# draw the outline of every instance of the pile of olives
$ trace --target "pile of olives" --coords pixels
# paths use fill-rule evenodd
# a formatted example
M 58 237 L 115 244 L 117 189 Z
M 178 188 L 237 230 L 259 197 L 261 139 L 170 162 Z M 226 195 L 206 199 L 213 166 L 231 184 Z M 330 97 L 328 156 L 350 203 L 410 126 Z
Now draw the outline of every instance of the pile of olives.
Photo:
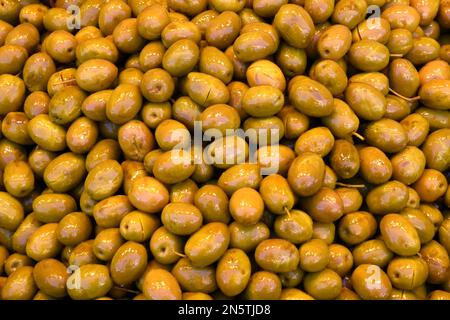
M 450 0 L 0 0 L 0 299 L 186 299 L 450 299 L 450 33 Z M 203 142 L 213 153 L 226 156 L 227 162 L 193 161 L 195 148 L 187 150 L 178 146 L 190 144 L 198 121 L 204 130 L 213 129 L 228 136 Z M 230 134 L 238 129 L 279 133 L 264 141 Z M 277 171 L 267 174 L 262 171 L 276 164 Z

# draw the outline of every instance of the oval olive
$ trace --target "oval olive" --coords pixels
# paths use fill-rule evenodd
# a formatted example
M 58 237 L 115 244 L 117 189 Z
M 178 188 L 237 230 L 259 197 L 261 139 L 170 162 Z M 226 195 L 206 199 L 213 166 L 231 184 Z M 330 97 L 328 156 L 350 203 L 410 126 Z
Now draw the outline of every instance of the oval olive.
M 320 83 L 305 76 L 296 76 L 291 80 L 289 88 L 289 99 L 294 107 L 306 115 L 314 117 L 322 117 L 329 116 L 333 111 L 333 97 L 330 91 L 325 86 Z
M 249 281 L 251 274 L 251 267 L 250 260 L 244 251 L 240 249 L 229 249 L 224 254 L 219 261 L 217 266 L 216 273 L 217 284 L 221 291 L 228 296 L 235 296 L 244 291 Z
M 59 261 L 55 259 L 44 259 L 36 264 L 33 270 L 33 277 L 37 287 L 44 293 L 52 297 L 59 298 L 63 297 L 67 295 L 66 284 L 69 274 L 68 274 L 66 266 Z
M 417 254 L 420 249 L 420 240 L 417 232 L 413 225 L 408 220 L 408 219 L 398 214 L 387 214 L 380 220 L 380 230 L 384 241 L 389 249 L 395 253 L 402 256 L 411 256 Z
M 147 263 L 147 252 L 144 246 L 138 243 L 132 241 L 128 241 L 121 246 L 116 252 L 112 258 L 110 267 L 111 277 L 114 282 L 119 285 L 127 285 L 137 280 L 145 270 Z
M 51 161 L 46 168 L 44 172 L 44 180 L 48 187 L 54 191 L 64 193 L 76 187 L 83 180 L 85 173 L 85 165 L 83 157 L 70 152 L 60 155 Z
M 65 245 L 76 245 L 88 239 L 92 231 L 92 227 L 91 222 L 88 216 L 81 212 L 73 212 L 63 217 L 59 223 L 57 232 L 58 234 L 58 240 Z
M 358 211 L 356 212 L 348 213 L 340 220 L 338 228 L 338 233 L 340 237 L 346 244 L 351 245 L 355 245 L 363 242 L 371 238 L 375 233 L 377 229 L 377 223 L 374 217 L 371 213 L 363 211 Z
M 22 222 L 18 227 L 12 236 L 11 240 L 12 248 L 17 252 L 22 254 L 26 254 L 26 244 L 29 238 L 42 224 L 36 217 L 36 213 L 31 213 L 26 216 Z M 2 267 L 2 262 L 0 262 L 0 274 Z
M 202 267 L 210 265 L 219 259 L 224 253 L 228 247 L 230 240 L 230 232 L 225 224 L 217 222 L 212 222 L 203 226 L 188 239 L 185 246 L 185 253 L 191 261 L 194 266 Z
M 376 41 L 370 40 L 360 40 L 351 46 L 348 53 L 349 61 L 354 67 L 360 70 L 368 72 L 379 71 L 383 69 L 388 65 L 389 61 L 389 51 L 387 47 L 380 43 Z
M 148 272 L 145 278 L 143 286 L 143 292 L 146 298 L 150 300 L 181 300 L 182 296 L 181 289 L 175 277 L 169 272 L 163 269 L 156 269 Z
M 160 182 L 154 178 L 145 176 L 138 178 L 132 183 L 128 193 L 128 197 L 130 202 L 138 209 L 145 212 L 151 213 L 155 213 L 161 211 L 169 201 L 169 193 L 166 187 Z
M 388 248 L 383 240 L 376 239 L 372 239 L 361 243 L 354 248 L 352 252 L 354 263 L 357 266 L 364 264 L 371 264 L 379 266 L 380 268 L 384 268 L 391 261 L 394 256 L 393 252 Z
M 82 300 L 93 299 L 104 296 L 110 291 L 113 285 L 108 267 L 100 264 L 87 264 L 79 267 L 79 269 L 72 273 L 67 280 L 67 291 L 70 297 L 75 300 Z
M 97 225 L 104 228 L 114 228 L 119 227 L 121 221 L 125 215 L 133 211 L 133 207 L 128 197 L 123 195 L 116 195 L 111 197 L 104 199 L 94 205 L 92 214 L 94 218 Z
M 293 244 L 286 240 L 282 239 L 269 239 L 262 241 L 256 248 L 255 253 L 255 257 L 257 264 L 265 270 L 275 272 L 288 272 L 296 270 L 299 263 L 300 256 L 298 250 Z
M 292 189 L 300 196 L 309 196 L 314 194 L 321 188 L 325 172 L 325 164 L 320 156 L 312 153 L 305 153 L 295 158 L 288 172 L 288 182 Z
M 44 223 L 59 222 L 63 217 L 72 212 L 76 211 L 77 206 L 76 202 L 74 198 L 67 194 L 49 193 L 51 194 L 42 194 L 37 197 L 33 200 L 33 209 L 36 219 Z
M 328 265 L 329 261 L 329 250 L 328 246 L 326 242 L 320 239 L 311 239 L 301 245 L 299 250 L 300 260 L 300 266 L 302 270 L 309 272 L 317 272 L 323 270 Z
M 203 220 L 202 214 L 198 208 L 191 204 L 185 203 L 170 203 L 165 206 L 161 214 L 161 219 L 164 226 L 168 231 L 176 235 L 184 236 L 192 234 L 198 230 L 201 227 Z
M 230 238 L 230 246 L 234 248 L 239 248 L 246 252 L 249 252 L 255 249 L 260 242 L 269 238 L 270 234 L 270 231 L 266 224 L 262 222 L 252 225 L 243 225 L 236 222 L 232 222 L 229 226 Z
M 125 84 L 119 84 L 112 92 L 107 102 L 106 107 L 106 117 L 112 122 L 119 125 L 123 124 L 134 118 L 137 114 L 141 108 L 142 104 L 142 95 L 138 87 L 133 85 L 124 83 Z
M 274 18 L 273 23 L 283 39 L 290 45 L 297 48 L 306 48 L 312 40 L 314 32 L 314 24 L 313 20 L 307 11 L 302 7 L 295 4 L 284 4 L 278 10 Z
M 217 289 L 215 270 L 214 266 L 199 267 L 195 266 L 186 258 L 181 258 L 175 265 L 172 270 L 172 273 L 180 285 L 183 290 L 188 291 L 201 292 L 206 293 L 210 293 Z
M 371 264 L 361 264 L 354 270 L 351 277 L 353 288 L 356 292 L 362 299 L 369 300 L 385 300 L 389 298 L 392 290 L 392 285 L 387 275 L 379 266 Z
M 116 252 L 119 248 L 124 242 L 121 236 L 118 228 L 108 228 L 99 232 L 96 236 L 94 240 L 93 247 L 93 251 L 96 257 L 101 260 L 106 261 L 110 261 L 113 257 Z
M 234 41 L 238 36 L 241 28 L 241 18 L 234 12 L 226 11 L 219 14 L 218 16 L 211 20 L 205 31 L 205 38 L 208 44 L 222 50 L 232 45 Z
M 304 281 L 304 285 L 306 292 L 316 299 L 325 300 L 331 300 L 336 298 L 340 294 L 342 287 L 342 280 L 338 274 L 334 271 L 330 269 L 326 269 L 318 272 L 312 272 L 306 275 Z
M 282 290 L 282 285 L 279 277 L 275 274 L 271 272 L 265 271 L 259 271 L 252 274 L 249 281 L 248 285 L 244 293 L 246 298 L 250 300 L 276 300 L 280 298 Z
M 428 274 L 427 283 L 434 284 L 441 284 L 447 280 L 450 268 L 450 262 L 448 253 L 445 249 L 439 242 L 433 240 L 423 246 L 420 251 L 420 255 L 424 261 L 428 264 Z
M 31 300 L 37 290 L 35 282 L 33 278 L 33 272 L 34 268 L 30 266 L 24 266 L 17 269 L 10 274 L 2 288 L 2 300 Z
M 16 199 L 8 193 L 0 191 L 0 227 L 11 231 L 16 230 L 24 218 L 24 209 L 21 203 Z
M 151 235 L 150 244 L 150 250 L 152 254 L 156 261 L 160 263 L 167 264 L 173 263 L 179 260 L 184 247 L 184 241 L 182 237 L 174 234 L 170 232 L 164 227 L 160 227 Z
M 58 255 L 62 248 L 62 244 L 58 241 L 57 234 L 58 223 L 49 223 L 43 225 L 36 230 L 29 238 L 26 245 L 26 254 L 34 260 L 38 261 L 49 258 L 53 258 Z

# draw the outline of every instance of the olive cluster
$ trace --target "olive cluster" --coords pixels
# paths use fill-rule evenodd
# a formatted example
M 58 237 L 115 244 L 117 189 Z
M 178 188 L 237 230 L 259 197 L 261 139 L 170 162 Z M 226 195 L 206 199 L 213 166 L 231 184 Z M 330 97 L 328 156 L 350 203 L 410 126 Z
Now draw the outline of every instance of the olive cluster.
M 0 0 L 0 299 L 270 299 L 450 299 L 450 71 L 450 0 L 58 0 L 49 2 L 30 0 Z M 217 156 L 211 164 L 201 155 L 193 161 L 196 148 L 178 148 L 191 144 L 198 120 L 204 132 L 212 128 L 224 135 L 202 145 Z M 244 138 L 232 132 L 239 129 L 268 134 L 264 141 L 260 135 Z M 276 167 L 277 171 L 265 175 L 263 169 Z

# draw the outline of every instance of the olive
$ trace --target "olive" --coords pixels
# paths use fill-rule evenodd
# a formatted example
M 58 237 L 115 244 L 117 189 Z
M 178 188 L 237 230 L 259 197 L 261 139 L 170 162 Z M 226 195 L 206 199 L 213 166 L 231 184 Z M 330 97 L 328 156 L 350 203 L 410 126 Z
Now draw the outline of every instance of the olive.
M 215 272 L 215 268 L 211 266 L 203 267 L 197 267 L 193 265 L 187 258 L 181 258 L 175 265 L 172 270 L 172 273 L 180 285 L 183 290 L 196 292 L 209 293 L 213 292 L 217 287 L 217 282 Z
M 386 214 L 380 222 L 380 230 L 387 247 L 392 251 L 403 256 L 411 256 L 417 254 L 420 249 L 420 240 L 417 232 L 413 225 L 409 221 L 408 219 L 401 215 L 397 214 Z
M 362 298 L 367 300 L 389 299 L 392 289 L 392 285 L 387 274 L 382 270 L 379 266 L 371 264 L 362 264 L 355 269 L 352 274 L 351 278 L 354 289 L 358 295 Z

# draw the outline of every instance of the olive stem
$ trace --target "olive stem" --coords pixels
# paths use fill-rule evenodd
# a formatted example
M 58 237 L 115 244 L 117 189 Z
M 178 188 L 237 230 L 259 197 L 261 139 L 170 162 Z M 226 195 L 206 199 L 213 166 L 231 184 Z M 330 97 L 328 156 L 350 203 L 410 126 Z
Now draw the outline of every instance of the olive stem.
M 288 216 L 290 218 L 291 217 L 289 209 L 286 207 L 283 208 L 285 212 Z
M 188 257 L 184 254 L 174 251 L 174 254 L 183 258 L 184 258 Z
M 400 94 L 393 90 L 394 89 L 389 88 L 389 90 L 390 92 L 398 97 L 410 102 L 412 102 L 420 99 L 420 96 L 418 96 L 411 98 L 406 97 Z
M 115 286 L 114 289 L 115 289 L 131 293 L 138 294 L 141 292 L 137 291 L 121 287 L 117 286 Z
M 362 40 L 362 39 L 359 28 L 359 23 L 356 28 L 357 33 L 360 40 Z
M 339 186 L 354 188 L 364 188 L 365 186 L 366 185 L 360 184 L 348 184 L 340 182 L 336 182 L 335 184 Z
M 365 139 L 362 135 L 356 132 L 353 132 L 352 135 L 353 135 L 362 141 L 366 140 Z

